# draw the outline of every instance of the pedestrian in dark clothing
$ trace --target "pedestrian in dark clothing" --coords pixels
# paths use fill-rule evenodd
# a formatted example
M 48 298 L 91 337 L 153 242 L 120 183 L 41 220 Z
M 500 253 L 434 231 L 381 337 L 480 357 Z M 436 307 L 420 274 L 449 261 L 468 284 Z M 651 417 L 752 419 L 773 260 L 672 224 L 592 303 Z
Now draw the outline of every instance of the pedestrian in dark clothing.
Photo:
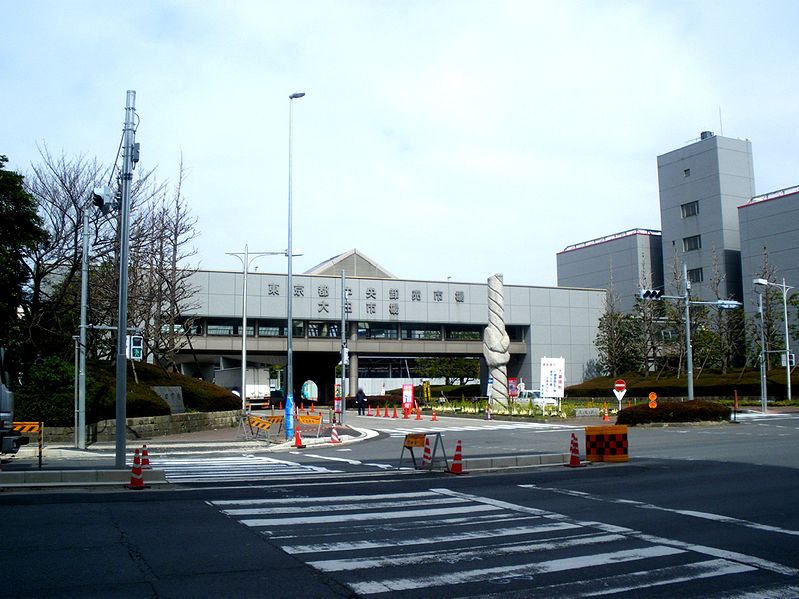
M 365 415 L 365 409 L 367 400 L 366 395 L 361 387 L 359 388 L 355 398 L 358 410 L 358 415 Z

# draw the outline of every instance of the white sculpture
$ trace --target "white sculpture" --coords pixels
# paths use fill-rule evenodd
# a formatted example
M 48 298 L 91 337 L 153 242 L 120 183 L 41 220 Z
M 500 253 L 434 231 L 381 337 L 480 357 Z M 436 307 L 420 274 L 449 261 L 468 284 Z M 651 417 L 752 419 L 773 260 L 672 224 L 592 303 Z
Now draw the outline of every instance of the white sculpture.
M 504 314 L 504 289 L 503 278 L 501 274 L 496 274 L 488 279 L 488 325 L 485 329 L 483 340 L 483 352 L 491 376 L 493 380 L 491 389 L 486 390 L 490 400 L 497 399 L 508 400 L 507 365 L 510 358 L 509 351 L 510 341 L 505 329 Z

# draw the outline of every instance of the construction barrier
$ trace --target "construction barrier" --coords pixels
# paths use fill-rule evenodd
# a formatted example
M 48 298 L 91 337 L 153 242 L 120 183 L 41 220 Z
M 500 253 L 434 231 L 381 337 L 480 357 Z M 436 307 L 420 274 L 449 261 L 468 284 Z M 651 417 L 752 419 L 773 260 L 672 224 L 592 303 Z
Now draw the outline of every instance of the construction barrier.
M 436 456 L 440 447 L 441 456 L 438 461 L 443 461 L 443 470 L 447 471 L 449 467 L 442 440 L 440 433 L 416 433 L 406 434 L 404 439 L 401 453 L 397 468 L 400 469 L 406 449 L 410 453 L 413 463 L 415 469 L 433 469 L 436 461 Z M 413 451 L 416 448 L 423 448 L 424 452 L 421 464 L 417 464 L 417 460 Z M 436 437 L 431 450 L 429 437 Z
M 626 425 L 616 425 L 613 426 L 585 427 L 586 459 L 590 462 L 628 462 L 628 434 Z
M 296 420 L 296 425 L 316 426 L 316 435 L 317 439 L 320 436 L 322 420 L 322 414 L 314 414 L 312 415 L 297 415 Z
M 42 469 L 43 438 L 44 430 L 44 423 L 40 421 L 38 422 L 12 422 L 12 429 L 26 435 L 30 433 L 37 433 L 38 453 L 38 470 Z

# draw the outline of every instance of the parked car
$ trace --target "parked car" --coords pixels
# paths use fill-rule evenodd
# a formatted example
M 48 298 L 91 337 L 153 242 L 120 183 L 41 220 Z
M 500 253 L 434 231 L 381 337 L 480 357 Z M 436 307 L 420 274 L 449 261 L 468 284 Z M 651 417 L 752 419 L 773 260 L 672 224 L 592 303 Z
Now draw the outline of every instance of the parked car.
M 558 402 L 557 398 L 547 397 L 543 397 L 540 390 L 526 390 L 521 392 L 517 400 L 518 403 L 532 403 L 534 407 L 544 410 L 558 407 Z

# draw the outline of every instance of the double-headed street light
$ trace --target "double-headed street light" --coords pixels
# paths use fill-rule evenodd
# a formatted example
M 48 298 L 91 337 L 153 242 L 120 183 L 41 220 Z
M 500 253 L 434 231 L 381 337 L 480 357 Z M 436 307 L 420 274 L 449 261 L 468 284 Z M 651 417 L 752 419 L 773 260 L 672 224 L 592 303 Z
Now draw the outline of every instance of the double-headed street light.
M 788 402 L 792 397 L 791 386 L 790 334 L 789 330 L 787 306 L 787 295 L 789 290 L 795 288 L 785 284 L 785 279 L 782 280 L 782 284 L 771 282 L 763 278 L 755 278 L 753 281 L 754 290 L 759 295 L 759 311 L 761 322 L 761 399 L 763 412 L 766 412 L 766 383 L 765 370 L 766 366 L 765 331 L 765 325 L 763 307 L 763 294 L 768 286 L 778 287 L 782 290 L 783 300 L 785 335 L 785 348 L 784 348 L 786 372 L 786 388 Z
M 289 96 L 289 137 L 288 148 L 289 152 L 288 169 L 288 235 L 287 258 L 288 265 L 287 286 L 287 358 L 285 424 L 286 435 L 288 439 L 292 439 L 294 432 L 293 407 L 294 400 L 293 395 L 293 350 L 292 346 L 293 336 L 293 313 L 292 309 L 293 297 L 293 277 L 292 258 L 293 254 L 292 235 L 292 134 L 293 108 L 293 100 L 305 97 L 305 92 L 295 92 Z
M 247 244 L 245 244 L 245 248 L 243 252 L 226 252 L 227 255 L 231 255 L 237 257 L 242 262 L 243 268 L 242 314 L 242 338 L 241 361 L 241 391 L 242 410 L 246 412 L 246 386 L 247 364 L 246 335 L 247 337 L 247 277 L 250 264 L 258 257 L 270 255 L 282 255 L 286 253 L 282 251 L 258 252 L 249 253 Z

